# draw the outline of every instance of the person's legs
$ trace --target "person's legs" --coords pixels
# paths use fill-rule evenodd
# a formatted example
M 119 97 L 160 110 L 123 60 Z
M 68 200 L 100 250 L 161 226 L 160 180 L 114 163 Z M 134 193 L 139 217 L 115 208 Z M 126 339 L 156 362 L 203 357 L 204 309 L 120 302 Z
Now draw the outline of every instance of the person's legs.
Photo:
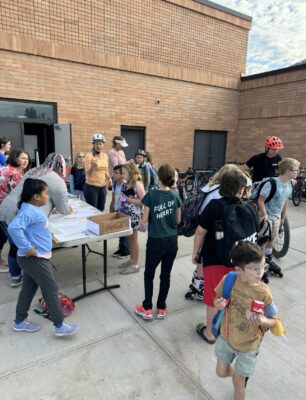
M 139 248 L 138 233 L 138 229 L 134 229 L 132 235 L 128 236 L 128 242 L 130 250 L 132 264 L 136 266 L 137 264 L 138 266 L 139 254 Z
M 270 221 L 272 228 L 271 234 L 272 238 L 272 240 L 266 244 L 265 250 L 266 264 L 268 266 L 267 270 L 280 277 L 284 276 L 281 270 L 281 267 L 273 261 L 273 257 L 272 254 L 273 250 L 274 240 L 278 235 L 279 230 L 280 226 L 280 221 Z
M 157 309 L 166 309 L 166 300 L 170 286 L 170 276 L 173 264 L 176 257 L 177 252 L 178 248 L 177 241 L 177 236 L 174 237 L 164 238 L 160 240 L 163 242 L 164 252 L 161 263 L 160 286 L 158 298 L 157 303 Z
M 4 245 L 7 241 L 7 237 L 6 230 L 2 224 L 3 224 L 1 221 L 0 226 L 0 263 L 1 265 L 5 265 L 5 261 L 2 257 L 2 252 Z
M 144 276 L 145 298 L 143 302 L 143 307 L 146 309 L 152 309 L 153 283 L 156 269 L 160 262 L 163 256 L 163 249 L 159 247 L 162 246 L 162 242 L 160 239 L 148 238 L 146 250 L 145 272 Z
M 41 258 L 35 257 L 18 257 L 18 260 L 21 264 L 24 270 L 41 289 L 42 295 L 48 307 L 48 309 L 51 319 L 56 326 L 62 324 L 64 317 L 59 301 L 58 294 L 58 286 L 53 274 L 52 270 L 52 266 L 49 260 Z
M 107 191 L 106 187 L 100 187 L 98 191 L 98 199 L 97 208 L 102 212 L 104 211 L 105 207 L 106 197 Z
M 37 283 L 32 278 L 27 272 L 28 268 L 31 267 L 27 265 L 24 269 L 23 280 L 22 288 L 19 295 L 16 308 L 16 322 L 18 323 L 23 321 L 27 318 L 29 309 L 33 299 L 37 291 L 38 287 Z M 22 266 L 22 261 L 21 264 Z
M 96 208 L 98 208 L 98 192 L 99 188 L 92 185 L 87 185 L 89 184 L 85 183 L 83 189 L 83 191 L 86 202 Z
M 246 381 L 246 377 L 244 376 L 239 375 L 235 369 L 234 372 L 233 377 L 234 395 L 234 400 L 245 400 L 245 391 L 246 391 L 245 387 Z
M 17 252 L 18 250 L 16 246 L 10 236 L 8 234 L 8 241 L 10 245 L 10 249 L 8 255 L 8 260 L 9 270 L 11 277 L 11 286 L 17 286 L 22 283 L 21 282 L 21 278 L 20 280 L 21 274 L 21 270 L 19 265 L 17 261 Z M 15 282 L 16 284 L 13 283 Z
M 127 237 L 120 237 L 119 240 L 119 250 L 123 253 L 127 254 L 128 255 L 130 253 Z

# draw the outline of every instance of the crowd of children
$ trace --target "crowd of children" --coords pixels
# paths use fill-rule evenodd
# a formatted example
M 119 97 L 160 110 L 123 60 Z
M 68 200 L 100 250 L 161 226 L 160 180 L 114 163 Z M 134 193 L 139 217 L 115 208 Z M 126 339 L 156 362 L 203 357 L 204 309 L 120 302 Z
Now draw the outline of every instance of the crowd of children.
M 265 330 L 273 326 L 277 317 L 276 309 L 270 317 L 237 311 L 248 309 L 252 300 L 262 301 L 265 307 L 272 307 L 272 295 L 262 279 L 265 265 L 269 265 L 268 270 L 282 276 L 280 269 L 272 260 L 273 241 L 285 219 L 287 202 L 292 189 L 291 181 L 297 178 L 300 163 L 292 158 L 281 159 L 277 152 L 283 146 L 280 138 L 270 137 L 266 139 L 266 153 L 252 157 L 246 165 L 254 170 L 254 176 L 261 179 L 266 174 L 262 171 L 263 159 L 267 166 L 267 176 L 274 176 L 274 162 L 278 163 L 279 177 L 275 178 L 275 192 L 271 198 L 272 183 L 269 179 L 263 186 L 257 201 L 261 221 L 268 221 L 272 229 L 272 234 L 263 250 L 256 243 L 259 226 L 254 208 L 244 199 L 249 197 L 252 183 L 245 173 L 235 165 L 224 165 L 203 190 L 204 195 L 198 215 L 198 226 L 195 233 L 192 260 L 197 267 L 195 278 L 202 282 L 197 293 L 207 307 L 206 322 L 197 325 L 197 333 L 209 344 L 216 344 L 217 374 L 221 377 L 233 377 L 235 399 L 244 399 L 246 382 L 253 373 L 260 344 Z M 156 318 L 161 319 L 167 315 L 167 296 L 169 291 L 171 271 L 178 251 L 178 226 L 181 221 L 181 207 L 186 198 L 179 181 L 178 170 L 165 163 L 157 169 L 153 164 L 151 154 L 138 149 L 133 160 L 126 161 L 124 150 L 128 145 L 123 136 L 115 136 L 108 156 L 103 150 L 106 139 L 102 133 L 92 135 L 92 151 L 88 153 L 78 152 L 70 172 L 70 192 L 104 212 L 107 188 L 112 190 L 110 212 L 118 211 L 129 216 L 133 233 L 126 238 L 120 238 L 114 257 L 129 259 L 119 266 L 121 274 L 126 275 L 139 272 L 139 250 L 138 230 L 148 230 L 144 276 L 144 301 L 135 306 L 135 313 L 147 321 L 153 319 L 153 284 L 156 268 L 161 264 L 160 282 L 156 308 Z M 13 150 L 6 161 L 6 154 L 10 149 L 10 141 L 6 138 L 1 138 L 0 163 L 9 165 L 0 170 L 0 216 L 1 224 L 0 249 L 0 270 L 5 270 L 5 263 L 1 256 L 1 251 L 7 237 L 15 250 L 14 262 L 18 264 L 18 276 L 12 275 L 12 287 L 22 285 L 17 304 L 13 330 L 34 332 L 39 329 L 39 325 L 27 321 L 28 311 L 36 291 L 40 287 L 58 336 L 74 334 L 80 327 L 65 323 L 58 297 L 58 287 L 52 271 L 51 254 L 52 246 L 51 233 L 48 228 L 48 213 L 41 210 L 50 202 L 48 191 L 54 196 L 53 187 L 65 184 L 57 182 L 65 169 L 65 161 L 61 155 L 50 155 L 42 166 L 32 170 L 23 177 L 24 173 L 31 167 L 31 159 L 25 150 Z M 237 271 L 237 277 L 233 285 L 230 304 L 223 297 L 223 288 L 225 277 L 230 271 Z M 212 329 L 212 323 L 216 310 L 226 309 L 229 317 L 222 322 L 220 335 L 217 340 Z M 51 210 L 54 206 L 63 214 L 71 212 L 67 203 L 67 194 L 63 188 L 61 202 L 53 197 Z M 13 189 L 18 212 L 14 209 L 9 217 L 3 201 Z

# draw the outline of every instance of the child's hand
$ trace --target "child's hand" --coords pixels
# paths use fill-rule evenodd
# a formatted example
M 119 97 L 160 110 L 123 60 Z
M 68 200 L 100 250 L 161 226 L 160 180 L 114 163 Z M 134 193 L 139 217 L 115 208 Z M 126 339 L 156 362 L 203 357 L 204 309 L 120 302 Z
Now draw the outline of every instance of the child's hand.
M 214 304 L 217 309 L 220 310 L 224 309 L 226 306 L 226 299 L 222 298 L 224 297 L 219 297 L 214 300 Z
M 36 250 L 34 246 L 32 246 L 32 248 L 28 250 L 25 254 L 26 257 L 36 256 Z
M 93 169 L 97 167 L 98 167 L 98 165 L 96 161 L 97 160 L 92 159 L 91 162 L 91 168 Z
M 253 325 L 260 326 L 265 326 L 267 322 L 267 318 L 264 315 L 253 312 L 249 319 L 249 320 Z

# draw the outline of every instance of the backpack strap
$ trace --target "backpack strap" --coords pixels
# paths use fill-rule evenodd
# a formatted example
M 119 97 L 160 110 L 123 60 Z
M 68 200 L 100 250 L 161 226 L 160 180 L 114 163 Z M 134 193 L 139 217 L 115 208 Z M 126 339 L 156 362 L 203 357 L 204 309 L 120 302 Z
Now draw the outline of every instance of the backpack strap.
M 233 286 L 237 277 L 237 272 L 231 271 L 226 275 L 223 288 L 223 298 L 226 299 L 225 316 L 225 332 L 227 338 L 229 334 L 228 329 L 228 309 L 229 301 L 232 289 Z
M 226 276 L 224 283 L 223 290 L 223 298 L 228 300 L 230 296 L 232 288 L 235 282 L 237 276 L 237 272 L 233 271 L 230 271 Z
M 258 188 L 258 193 L 257 198 L 259 198 L 260 194 L 262 189 L 266 184 L 268 181 L 271 185 L 271 189 L 269 195 L 265 200 L 265 203 L 269 202 L 274 196 L 276 192 L 277 188 L 277 185 L 275 179 L 271 177 L 272 178 L 267 179 L 263 182 L 260 185 L 259 190 Z

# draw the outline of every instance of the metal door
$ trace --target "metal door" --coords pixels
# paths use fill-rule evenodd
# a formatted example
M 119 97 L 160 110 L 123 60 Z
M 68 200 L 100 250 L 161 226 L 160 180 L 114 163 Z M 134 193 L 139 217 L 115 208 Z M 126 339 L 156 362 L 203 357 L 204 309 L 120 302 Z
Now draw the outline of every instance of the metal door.
M 134 159 L 135 152 L 139 149 L 145 149 L 145 127 L 139 127 L 121 126 L 121 136 L 123 136 L 126 140 L 128 144 L 128 147 L 124 148 L 125 155 L 127 160 L 132 159 Z
M 198 170 L 204 170 L 214 168 L 219 168 L 224 165 L 225 161 L 226 154 L 227 132 L 215 131 L 199 131 L 195 131 L 194 142 L 193 167 Z
M 72 159 L 72 150 L 71 129 L 71 125 L 69 124 L 54 124 L 54 151 L 63 155 L 66 160 L 70 163 L 71 163 Z
M 0 120 L 0 137 L 6 137 L 11 140 L 12 149 L 19 149 L 24 147 L 23 136 L 23 124 L 22 122 L 18 122 L 10 121 Z

